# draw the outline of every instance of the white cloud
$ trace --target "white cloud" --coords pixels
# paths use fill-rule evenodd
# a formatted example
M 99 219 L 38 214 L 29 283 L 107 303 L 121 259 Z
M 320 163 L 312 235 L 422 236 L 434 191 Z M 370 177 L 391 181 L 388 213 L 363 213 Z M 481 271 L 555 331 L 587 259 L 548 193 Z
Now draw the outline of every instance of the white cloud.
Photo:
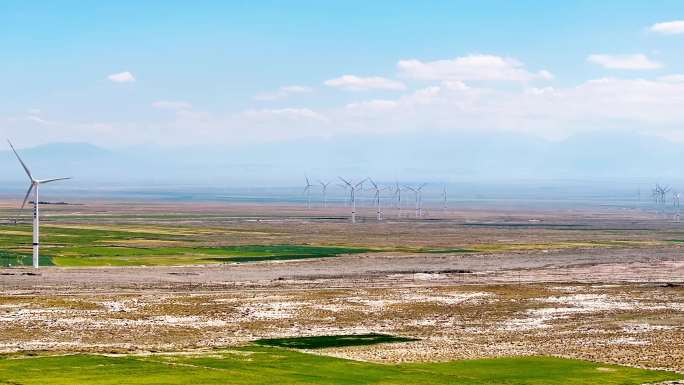
M 684 128 L 680 126 L 684 118 L 684 77 L 669 76 L 663 78 L 643 79 L 599 78 L 568 87 L 504 87 L 496 88 L 472 85 L 453 80 L 446 81 L 392 98 L 361 100 L 322 110 L 306 108 L 255 109 L 233 114 L 196 114 L 191 110 L 181 109 L 172 121 L 165 120 L 152 123 L 94 123 L 74 121 L 64 122 L 23 116 L 7 121 L 7 131 L 29 141 L 35 136 L 55 141 L 70 139 L 96 143 L 107 146 L 112 144 L 150 142 L 184 146 L 189 143 L 248 143 L 278 140 L 289 140 L 306 137 L 352 134 L 392 134 L 406 132 L 462 132 L 467 130 L 516 132 L 557 139 L 588 130 L 619 130 L 650 133 L 680 140 L 684 137 Z
M 546 70 L 540 70 L 537 74 L 538 77 L 544 80 L 552 80 L 554 77 L 554 75 L 550 72 Z
M 116 83 L 120 83 L 135 82 L 135 78 L 131 72 L 125 71 L 126 72 L 122 72 L 108 75 L 107 78 L 111 81 Z
M 547 71 L 533 71 L 514 59 L 488 55 L 472 55 L 450 60 L 424 62 L 415 60 L 398 62 L 399 73 L 408 78 L 433 81 L 414 90 L 399 92 L 391 98 L 359 100 L 330 107 L 314 109 L 304 106 L 289 108 L 257 108 L 239 112 L 198 112 L 185 100 L 158 100 L 151 104 L 155 108 L 168 109 L 176 113 L 153 122 L 106 123 L 98 124 L 76 121 L 62 122 L 56 117 L 25 113 L 7 122 L 12 132 L 56 140 L 60 138 L 76 138 L 100 144 L 153 142 L 180 145 L 190 143 L 245 143 L 333 135 L 440 131 L 457 133 L 467 130 L 518 132 L 556 139 L 587 130 L 618 130 L 647 131 L 672 138 L 684 138 L 684 127 L 679 127 L 684 118 L 684 74 L 674 74 L 646 79 L 603 78 L 586 81 L 574 86 L 554 87 L 530 82 L 553 77 Z M 347 89 L 398 89 L 406 86 L 386 85 L 396 80 L 363 77 L 337 78 L 332 86 Z M 274 91 L 276 98 L 299 93 L 312 92 L 308 86 L 288 85 Z M 631 62 L 630 67 L 638 66 L 652 62 L 645 56 Z M 602 64 L 615 66 L 616 57 L 608 55 L 610 60 Z M 503 80 L 517 82 L 514 86 L 498 83 Z
M 400 60 L 397 65 L 398 72 L 404 77 L 422 80 L 447 80 L 470 81 L 512 81 L 525 82 L 537 79 L 547 80 L 554 78 L 552 74 L 545 70 L 534 73 L 528 71 L 522 63 L 514 59 L 492 55 L 473 54 L 452 59 L 424 62 L 416 59 Z
M 280 89 L 281 91 L 289 93 L 307 93 L 312 92 L 312 88 L 305 86 L 295 85 L 291 85 L 289 86 L 285 86 Z
M 307 108 L 283 108 L 281 109 L 270 109 L 248 110 L 241 114 L 246 118 L 254 120 L 266 120 L 276 118 L 282 118 L 292 120 L 310 120 L 323 122 L 327 121 L 327 118 L 321 114 L 313 111 Z
M 347 104 L 345 108 L 352 110 L 377 111 L 383 111 L 390 110 L 396 108 L 399 104 L 398 102 L 390 100 L 383 100 L 377 99 L 375 100 L 356 102 Z
M 457 80 L 447 80 L 443 82 L 442 81 L 443 86 L 450 90 L 454 90 L 455 91 L 459 90 L 462 91 L 466 91 L 470 89 L 469 85 L 468 87 L 464 82 Z
M 425 105 L 433 103 L 438 100 L 442 92 L 442 88 L 437 86 L 433 86 L 417 90 L 412 94 L 408 96 L 403 98 L 404 101 L 413 104 L 423 104 Z
M 294 94 L 310 93 L 314 90 L 310 87 L 298 85 L 290 85 L 288 86 L 284 86 L 275 91 L 259 93 L 253 97 L 254 100 L 263 101 L 270 101 L 283 99 Z
M 353 75 L 343 75 L 343 76 L 327 80 L 323 83 L 327 86 L 349 91 L 354 91 L 383 90 L 387 90 L 398 91 L 406 89 L 406 86 L 402 83 L 398 81 L 381 77 L 361 77 Z
M 30 121 L 43 125 L 55 125 L 56 123 L 42 118 L 38 116 L 32 115 L 30 115 L 26 117 L 26 120 Z
M 669 35 L 680 34 L 684 34 L 684 20 L 675 20 L 677 21 L 662 22 L 654 24 L 650 27 L 650 31 L 662 34 Z
M 601 66 L 608 69 L 639 70 L 649 70 L 662 68 L 662 64 L 652 60 L 645 55 L 639 54 L 615 55 L 605 54 L 593 54 L 587 57 L 587 61 Z
M 684 74 L 670 74 L 672 75 L 667 75 L 659 77 L 658 80 L 665 82 L 669 82 L 678 83 L 684 82 Z
M 183 101 L 175 101 L 159 100 L 161 101 L 156 101 L 152 103 L 153 107 L 158 109 L 179 110 L 188 110 L 192 108 L 192 106 L 189 102 Z
M 335 118 L 330 126 L 343 127 L 366 133 L 376 132 L 431 131 L 459 132 L 465 130 L 481 130 L 510 131 L 531 134 L 551 139 L 559 139 L 583 131 L 608 129 L 641 132 L 648 130 L 657 135 L 676 138 L 675 132 L 684 137 L 684 131 L 679 126 L 684 117 L 684 82 L 637 79 L 602 78 L 588 81 L 576 86 L 563 88 L 543 87 L 526 87 L 521 90 L 466 87 L 455 84 L 427 87 L 393 100 L 380 100 L 358 101 L 333 114 Z

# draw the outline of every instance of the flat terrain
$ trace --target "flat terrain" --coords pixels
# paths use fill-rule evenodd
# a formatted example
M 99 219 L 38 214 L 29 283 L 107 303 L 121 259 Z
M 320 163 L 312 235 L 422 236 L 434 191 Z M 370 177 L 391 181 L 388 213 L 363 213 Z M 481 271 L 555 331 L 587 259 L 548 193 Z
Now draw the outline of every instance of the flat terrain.
M 381 365 L 376 363 L 353 361 L 274 348 L 249 346 L 228 350 L 217 350 L 210 353 L 126 355 L 122 356 L 82 355 L 45 356 L 0 360 L 0 380 L 7 384 L 44 384 L 48 383 L 75 384 L 260 384 L 268 383 L 289 384 L 445 384 L 463 385 L 480 384 L 593 385 L 624 385 L 678 379 L 676 374 L 665 372 L 659 372 L 579 361 L 545 357 L 519 357 L 475 360 L 446 363 L 418 363 L 394 365 Z
M 0 225 L 0 263 L 8 267 L 0 270 L 0 350 L 10 354 L 36 354 L 40 357 L 0 361 L 0 379 L 15 383 L 32 383 L 9 376 L 44 361 L 45 368 L 116 365 L 161 365 L 196 369 L 200 359 L 207 367 L 235 365 L 247 354 L 318 358 L 335 367 L 348 364 L 390 369 L 372 381 L 408 378 L 414 372 L 454 373 L 461 359 L 486 359 L 469 364 L 507 368 L 506 357 L 561 357 L 592 361 L 548 361 L 560 365 L 559 373 L 572 373 L 566 364 L 601 376 L 581 383 L 640 383 L 668 378 L 649 372 L 622 372 L 609 364 L 684 372 L 684 225 L 645 210 L 612 208 L 584 210 L 497 208 L 488 207 L 429 212 L 421 221 L 387 208 L 386 220 L 378 224 L 371 209 L 362 210 L 362 222 L 353 226 L 347 222 L 344 208 L 306 210 L 298 206 L 89 202 L 79 206 L 45 206 L 43 262 L 52 266 L 37 270 L 17 266 L 30 260 L 30 228 L 27 221 Z M 304 347 L 296 351 L 250 345 L 262 338 L 380 333 L 412 339 L 399 343 L 325 347 L 314 352 Z M 572 383 L 558 379 L 513 379 L 511 383 Z M 8 218 L 15 214 L 15 202 L 5 202 L 0 208 Z M 445 376 L 443 383 L 478 383 L 473 379 Z M 540 363 L 512 360 L 514 367 L 536 366 Z M 283 382 L 307 382 L 302 377 L 283 378 Z M 250 367 L 241 367 L 248 384 Z M 216 371 L 206 370 L 208 384 Z M 502 377 L 489 380 L 504 383 Z

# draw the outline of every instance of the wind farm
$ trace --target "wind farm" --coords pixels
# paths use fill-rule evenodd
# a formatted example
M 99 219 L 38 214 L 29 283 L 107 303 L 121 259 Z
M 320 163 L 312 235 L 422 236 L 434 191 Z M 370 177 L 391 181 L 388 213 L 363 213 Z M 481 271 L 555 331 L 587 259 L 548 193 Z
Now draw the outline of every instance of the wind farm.
M 684 385 L 684 230 L 680 204 L 684 183 L 684 55 L 684 3 L 635 1 L 537 3 L 499 0 L 476 2 L 225 2 L 24 2 L 9 0 L 1 5 L 0 137 L 8 140 L 0 149 L 0 385 L 230 384 L 505 385 Z
M 350 222 L 346 190 L 328 208 L 295 200 L 276 204 L 203 202 L 92 202 L 80 199 L 81 205 L 51 205 L 42 228 L 45 267 L 34 273 L 30 261 L 22 268 L 23 243 L 30 244 L 30 224 L 5 225 L 0 233 L 3 265 L 3 304 L 7 307 L 0 346 L 7 352 L 40 351 L 48 360 L 57 360 L 63 352 L 89 352 L 82 360 L 54 365 L 86 366 L 117 357 L 137 356 L 128 365 L 144 364 L 140 351 L 177 362 L 183 357 L 220 357 L 225 365 L 237 358 L 234 349 L 257 355 L 295 354 L 296 350 L 254 345 L 255 341 L 286 337 L 329 338 L 316 349 L 325 356 L 389 364 L 434 360 L 444 362 L 488 358 L 482 365 L 525 367 L 534 363 L 497 361 L 496 357 L 558 355 L 580 359 L 548 363 L 561 372 L 586 362 L 597 362 L 583 378 L 588 381 L 612 381 L 631 366 L 680 369 L 681 362 L 677 353 L 680 330 L 678 322 L 682 276 L 678 241 L 671 239 L 679 224 L 662 218 L 655 205 L 641 213 L 595 208 L 570 215 L 553 208 L 513 209 L 484 203 L 464 205 L 454 201 L 444 213 L 438 186 L 425 204 L 435 208 L 417 222 L 413 215 L 398 220 L 393 213 L 395 201 L 389 197 L 383 203 L 388 219 L 377 221 L 374 191 L 367 192 L 368 203 L 357 207 L 356 223 Z M 635 383 L 677 378 L 676 372 L 632 372 Z M 372 333 L 408 341 L 364 342 Z M 4 201 L 1 210 L 9 216 L 16 212 L 16 200 Z M 259 368 L 243 367 L 237 378 L 246 379 Z M 342 374 L 332 372 L 315 378 L 324 383 Z M 306 355 L 293 357 L 295 368 L 308 362 Z M 209 368 L 192 376 L 214 376 Z M 32 365 L 35 361 L 11 361 L 7 363 Z M 544 379 L 561 384 L 566 377 Z M 88 373 L 68 375 L 88 380 Z M 644 360 L 645 349 L 653 355 Z M 595 368 L 612 368 L 607 373 Z
M 564 383 L 570 374 L 595 383 L 618 381 L 638 384 L 682 378 L 679 348 L 684 261 L 680 256 L 678 192 L 663 183 L 653 185 L 653 201 L 641 201 L 638 196 L 616 200 L 608 206 L 589 201 L 557 207 L 557 200 L 520 202 L 520 198 L 477 199 L 464 192 L 466 184 L 384 181 L 371 177 L 341 178 L 336 186 L 322 175 L 316 188 L 307 175 L 305 189 L 293 188 L 292 193 L 265 204 L 259 196 L 231 203 L 218 196 L 198 199 L 133 199 L 118 195 L 95 200 L 57 190 L 43 194 L 57 195 L 63 204 L 43 203 L 42 246 L 38 240 L 38 186 L 63 178 L 38 180 L 11 143 L 9 147 L 31 184 L 23 200 L 0 200 L 0 210 L 8 219 L 0 228 L 0 261 L 4 294 L 0 298 L 7 309 L 0 338 L 0 350 L 12 355 L 31 350 L 46 358 L 45 376 L 66 375 L 73 382 L 94 382 L 95 372 L 68 369 L 101 365 L 119 365 L 140 373 L 144 383 L 160 377 L 161 368 L 144 369 L 149 356 L 199 367 L 198 371 L 169 373 L 184 382 L 227 380 L 201 361 L 220 357 L 220 365 L 237 365 L 235 353 L 267 357 L 293 353 L 285 367 L 276 369 L 274 376 L 284 381 L 296 380 L 320 353 L 334 361 L 316 363 L 339 368 L 338 359 L 375 363 L 357 372 L 359 382 L 381 368 L 381 377 L 400 382 L 413 377 L 412 370 L 435 370 L 450 374 L 435 383 L 470 383 L 470 375 L 458 377 L 463 369 L 482 374 L 511 366 L 546 383 Z M 0 362 L 0 378 L 12 379 L 35 363 L 21 357 L 12 368 Z M 246 383 L 262 369 L 247 366 L 238 369 L 233 380 Z M 393 364 L 444 361 L 443 367 L 403 369 Z M 344 373 L 333 370 L 313 376 L 315 382 L 337 381 Z M 531 369 L 541 363 L 530 357 L 566 357 L 543 362 L 557 377 Z M 36 209 L 30 226 L 22 213 L 32 192 Z M 74 351 L 84 355 L 78 361 L 65 361 Z M 104 383 L 117 383 L 119 374 L 111 374 Z M 280 343 L 315 347 L 294 349 Z M 410 192 L 412 199 L 402 200 L 402 192 Z M 115 357 L 133 359 L 121 365 Z M 510 381 L 504 371 L 500 381 Z M 187 354 L 200 361 L 186 361 Z M 568 343 L 567 330 L 574 332 Z

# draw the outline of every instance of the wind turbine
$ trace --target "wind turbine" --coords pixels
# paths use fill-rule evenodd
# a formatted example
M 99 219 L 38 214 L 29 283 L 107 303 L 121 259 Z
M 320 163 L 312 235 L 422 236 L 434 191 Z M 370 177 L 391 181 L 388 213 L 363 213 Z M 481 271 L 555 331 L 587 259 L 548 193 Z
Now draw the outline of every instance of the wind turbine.
M 310 182 L 308 176 L 305 176 L 306 180 L 306 185 L 304 189 L 304 193 L 306 194 L 307 198 L 307 209 L 311 208 L 310 207 L 310 197 L 311 187 L 313 187 L 313 186 Z
M 323 200 L 323 207 L 326 208 L 327 208 L 327 189 L 328 185 L 332 182 L 323 182 L 319 180 L 319 184 L 320 184 L 322 188 Z
M 679 222 L 680 220 L 680 198 L 681 194 L 677 191 L 673 191 L 672 195 L 673 203 L 673 207 L 675 211 L 674 218 L 675 222 Z
M 39 241 L 39 185 L 57 181 L 71 179 L 70 177 L 62 178 L 56 178 L 43 180 L 35 179 L 28 168 L 14 148 L 11 142 L 8 140 L 9 145 L 29 178 L 31 182 L 20 209 L 23 209 L 29 198 L 32 191 L 34 192 L 33 232 L 33 256 L 32 261 L 34 269 L 39 267 L 39 250 L 40 246 Z
M 401 209 L 402 211 L 401 202 L 401 188 L 398 182 L 399 181 L 395 182 L 395 186 L 394 195 L 396 198 L 397 217 L 401 219 Z
M 368 178 L 368 181 L 372 184 L 374 192 L 375 192 L 374 197 L 376 209 L 377 219 L 378 221 L 382 221 L 382 214 L 380 206 L 380 192 L 381 190 L 375 182 L 370 178 Z
M 350 192 L 350 202 L 352 210 L 351 213 L 351 221 L 353 224 L 356 223 L 356 205 L 355 194 L 356 190 L 360 188 L 363 184 L 366 179 L 364 179 L 359 182 L 355 184 L 340 177 L 338 178 L 349 188 Z
M 661 186 L 658 182 L 653 190 L 653 196 L 655 200 L 657 212 L 665 215 L 666 211 L 665 204 L 666 206 L 666 197 L 667 193 L 671 191 L 671 188 L 667 186 Z
M 447 188 L 445 184 L 443 187 L 443 211 L 446 211 L 447 209 Z
M 422 189 L 426 184 L 424 183 L 417 187 L 406 186 L 404 187 L 414 192 L 415 198 L 415 214 L 416 218 L 417 218 L 421 217 L 422 213 L 422 198 L 421 193 L 422 195 Z

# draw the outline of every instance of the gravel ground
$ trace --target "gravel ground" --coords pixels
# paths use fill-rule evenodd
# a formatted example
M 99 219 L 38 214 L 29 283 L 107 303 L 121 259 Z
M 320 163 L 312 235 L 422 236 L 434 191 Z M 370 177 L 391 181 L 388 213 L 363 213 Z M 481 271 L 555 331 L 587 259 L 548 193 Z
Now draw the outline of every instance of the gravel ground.
M 538 212 L 461 210 L 436 221 L 366 224 L 351 228 L 343 219 L 301 219 L 302 209 L 289 208 L 270 218 L 263 207 L 248 217 L 249 207 L 193 207 L 126 205 L 78 206 L 79 214 L 67 215 L 72 208 L 58 208 L 71 225 L 139 226 L 136 212 L 162 214 L 170 210 L 219 213 L 212 221 L 183 220 L 183 226 L 201 226 L 206 241 L 245 244 L 290 242 L 299 243 L 459 247 L 495 245 L 491 252 L 445 254 L 377 253 L 323 259 L 223 265 L 163 267 L 0 269 L 0 351 L 100 352 L 105 353 L 203 350 L 247 343 L 257 338 L 376 332 L 418 337 L 416 342 L 330 349 L 316 353 L 379 362 L 433 361 L 506 355 L 544 354 L 684 372 L 684 260 L 681 244 L 667 240 L 682 239 L 682 224 L 658 221 L 646 213 L 606 211 Z M 569 226 L 560 230 L 553 226 L 537 227 L 538 221 Z M 155 221 L 155 226 L 170 226 L 161 214 Z M 503 251 L 502 246 L 517 246 Z

